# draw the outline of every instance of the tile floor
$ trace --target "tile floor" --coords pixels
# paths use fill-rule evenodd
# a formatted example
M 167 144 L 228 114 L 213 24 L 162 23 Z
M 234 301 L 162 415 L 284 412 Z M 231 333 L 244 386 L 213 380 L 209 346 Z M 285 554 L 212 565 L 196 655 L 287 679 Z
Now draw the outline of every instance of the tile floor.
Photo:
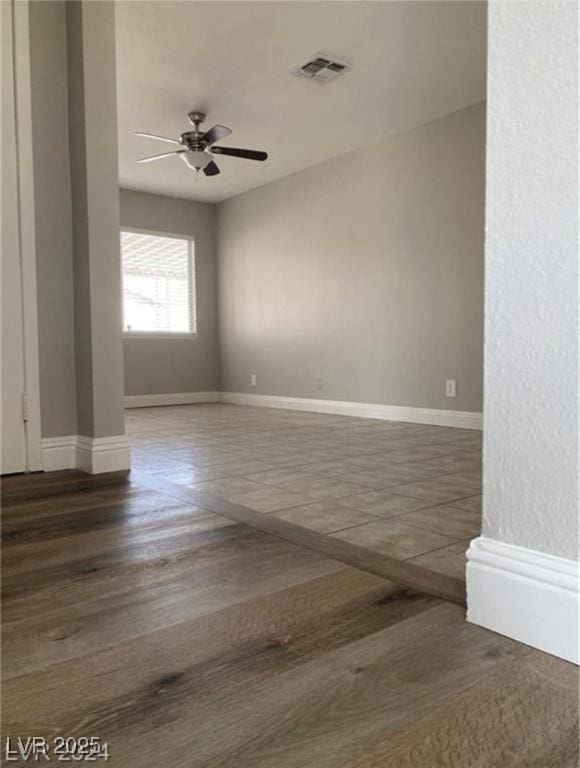
M 464 581 L 465 552 L 470 540 L 481 532 L 481 432 L 341 416 L 220 404 L 195 405 L 127 410 L 127 427 L 133 450 L 133 467 L 285 520 L 301 526 Z

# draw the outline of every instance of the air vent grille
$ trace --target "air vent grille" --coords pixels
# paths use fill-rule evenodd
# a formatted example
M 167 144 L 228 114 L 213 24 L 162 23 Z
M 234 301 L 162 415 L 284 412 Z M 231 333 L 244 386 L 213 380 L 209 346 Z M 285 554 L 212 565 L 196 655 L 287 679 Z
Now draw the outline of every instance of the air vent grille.
M 296 69 L 295 73 L 313 80 L 322 81 L 329 81 L 335 79 L 350 69 L 350 65 L 343 61 L 338 60 L 323 54 L 317 54 L 312 59 Z

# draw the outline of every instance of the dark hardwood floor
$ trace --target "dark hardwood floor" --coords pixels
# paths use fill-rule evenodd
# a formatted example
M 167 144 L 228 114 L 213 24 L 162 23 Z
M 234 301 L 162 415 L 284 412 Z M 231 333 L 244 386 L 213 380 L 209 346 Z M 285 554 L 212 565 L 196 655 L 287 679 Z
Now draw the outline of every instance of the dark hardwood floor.
M 109 764 L 123 768 L 379 768 L 572 768 L 578 765 L 578 697 L 575 667 L 464 622 L 463 607 L 406 587 L 233 519 L 157 487 L 121 475 L 92 478 L 73 471 L 3 479 L 2 737 L 42 736 L 52 744 L 58 735 L 97 737 L 109 744 Z

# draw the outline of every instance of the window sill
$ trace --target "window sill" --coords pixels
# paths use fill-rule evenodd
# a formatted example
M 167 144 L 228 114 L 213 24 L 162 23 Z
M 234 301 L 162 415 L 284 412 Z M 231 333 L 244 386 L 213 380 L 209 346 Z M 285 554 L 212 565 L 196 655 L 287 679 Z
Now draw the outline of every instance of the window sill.
M 123 339 L 194 339 L 198 338 L 198 334 L 195 332 L 164 332 L 142 331 L 123 331 Z

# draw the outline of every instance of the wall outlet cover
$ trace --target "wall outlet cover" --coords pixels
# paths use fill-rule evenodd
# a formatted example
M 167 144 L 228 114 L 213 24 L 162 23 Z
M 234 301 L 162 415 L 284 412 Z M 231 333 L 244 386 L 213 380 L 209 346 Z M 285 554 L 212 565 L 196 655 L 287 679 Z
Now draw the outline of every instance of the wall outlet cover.
M 253 387 L 257 386 L 257 375 L 254 373 L 253 372 L 250 376 L 250 385 Z
M 456 380 L 446 380 L 445 389 L 445 393 L 446 397 L 451 398 L 455 398 L 457 393 L 457 384 Z

